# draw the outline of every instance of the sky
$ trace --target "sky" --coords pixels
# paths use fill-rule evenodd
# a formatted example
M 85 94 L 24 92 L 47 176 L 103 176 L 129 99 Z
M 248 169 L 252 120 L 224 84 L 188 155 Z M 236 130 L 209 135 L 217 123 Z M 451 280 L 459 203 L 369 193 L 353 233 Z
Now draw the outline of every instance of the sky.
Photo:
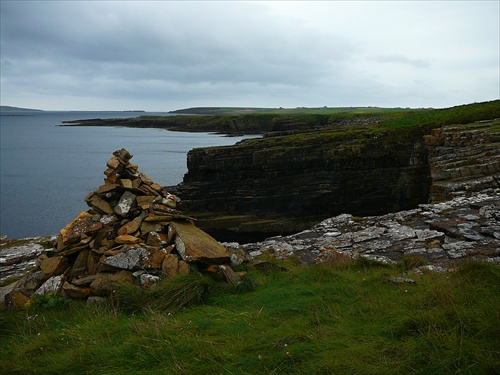
M 442 108 L 500 98 L 500 1 L 299 1 L 14 1 L 0 0 L 1 105 L 51 110 L 131 110 L 164 111 L 201 106 L 230 107 L 317 107 L 376 106 L 381 107 Z

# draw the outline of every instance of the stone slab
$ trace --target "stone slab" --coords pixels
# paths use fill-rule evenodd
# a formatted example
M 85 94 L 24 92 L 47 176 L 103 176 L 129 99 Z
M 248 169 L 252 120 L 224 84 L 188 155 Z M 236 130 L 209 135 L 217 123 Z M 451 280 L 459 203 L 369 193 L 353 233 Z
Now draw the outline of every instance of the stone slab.
M 195 226 L 195 225 L 188 221 L 172 221 L 170 225 L 172 226 L 176 233 L 175 242 L 176 248 L 183 260 L 190 263 L 197 262 L 212 264 L 219 264 L 228 263 L 230 260 L 230 254 L 226 248 L 208 234 Z

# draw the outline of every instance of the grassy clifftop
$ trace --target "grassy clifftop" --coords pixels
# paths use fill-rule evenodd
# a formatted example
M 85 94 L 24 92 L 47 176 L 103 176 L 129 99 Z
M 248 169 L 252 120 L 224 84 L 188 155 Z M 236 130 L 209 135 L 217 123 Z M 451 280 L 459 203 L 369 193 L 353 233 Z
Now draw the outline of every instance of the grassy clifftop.
M 396 266 L 385 266 L 366 261 L 338 258 L 329 264 L 303 268 L 284 262 L 260 271 L 254 268 L 240 269 L 247 272 L 243 286 L 234 290 L 199 275 L 173 280 L 145 293 L 117 288 L 114 299 L 102 305 L 86 305 L 75 302 L 67 305 L 61 301 L 40 300 L 25 311 L 9 311 L 0 315 L 0 372 L 7 374 L 89 374 L 210 374 L 450 374 L 494 374 L 500 366 L 499 320 L 500 300 L 497 289 L 500 273 L 498 266 L 484 263 L 462 263 L 455 272 L 444 274 L 434 273 L 410 276 L 415 282 L 390 282 L 391 278 L 412 267 L 412 258 L 405 259 Z M 185 288 L 180 309 L 165 302 L 177 287 Z
M 417 127 L 429 127 L 445 125 L 452 123 L 466 123 L 475 121 L 500 117 L 500 100 L 488 102 L 471 104 L 444 109 L 422 109 L 416 110 L 396 108 L 379 108 L 375 107 L 353 108 L 302 109 L 286 110 L 264 110 L 246 111 L 229 108 L 202 110 L 197 114 L 180 114 L 173 116 L 140 116 L 135 118 L 121 119 L 97 119 L 70 121 L 64 125 L 103 126 L 153 127 L 177 131 L 200 132 L 210 132 L 234 135 L 274 133 L 279 132 L 306 132 L 337 128 L 341 126 L 355 126 L 372 125 L 379 122 L 382 127 L 390 128 Z

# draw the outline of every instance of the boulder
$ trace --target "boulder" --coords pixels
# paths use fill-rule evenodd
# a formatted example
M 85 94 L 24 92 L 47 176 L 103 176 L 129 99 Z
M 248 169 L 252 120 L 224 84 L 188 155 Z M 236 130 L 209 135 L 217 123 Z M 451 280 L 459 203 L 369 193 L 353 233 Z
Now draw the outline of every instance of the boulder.
M 200 229 L 190 222 L 186 221 L 172 221 L 170 225 L 176 231 L 175 242 L 176 248 L 183 260 L 189 263 L 198 262 L 208 264 L 221 264 L 230 262 L 230 254 L 227 249 L 212 237 Z

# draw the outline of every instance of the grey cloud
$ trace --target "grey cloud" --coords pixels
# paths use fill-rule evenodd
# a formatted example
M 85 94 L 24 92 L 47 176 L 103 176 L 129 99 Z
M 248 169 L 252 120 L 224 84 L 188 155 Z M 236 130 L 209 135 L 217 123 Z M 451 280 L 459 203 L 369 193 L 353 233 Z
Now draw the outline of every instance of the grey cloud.
M 370 4 L 372 11 L 359 19 L 342 19 L 345 3 L 327 2 L 306 2 L 316 10 L 314 18 L 307 18 L 307 14 L 283 16 L 279 10 L 298 3 L 274 2 L 270 5 L 265 2 L 156 1 L 152 2 L 118 1 L 103 2 L 73 1 L 1 1 L 1 60 L 2 98 L 48 95 L 56 101 L 57 97 L 98 98 L 102 104 L 109 99 L 147 101 L 154 103 L 170 100 L 194 105 L 199 102 L 224 104 L 228 101 L 239 101 L 241 105 L 265 105 L 272 102 L 282 105 L 336 105 L 381 105 L 382 97 L 385 103 L 399 105 L 402 97 L 407 97 L 409 106 L 412 98 L 422 101 L 446 97 L 451 98 L 456 80 L 442 81 L 443 71 L 451 59 L 460 77 L 476 74 L 479 69 L 486 85 L 482 95 L 491 95 L 492 88 L 499 78 L 492 73 L 492 67 L 498 67 L 498 55 L 492 54 L 491 49 L 499 37 L 466 44 L 478 48 L 465 56 L 458 55 L 428 47 L 425 33 L 417 35 L 422 44 L 410 50 L 404 38 L 406 30 L 400 29 L 391 41 L 383 39 L 389 29 L 381 33 L 382 39 L 378 40 L 373 37 L 377 27 L 389 24 L 384 16 L 393 6 L 404 7 L 400 4 L 384 3 L 384 12 L 376 15 L 377 6 Z M 411 22 L 402 17 L 420 11 L 418 28 L 425 30 L 426 11 L 418 4 L 412 2 L 412 12 L 398 13 L 400 21 Z M 429 89 L 423 92 L 425 85 L 414 84 L 413 79 L 437 85 L 440 81 L 439 95 Z M 356 15 L 356 3 L 349 3 L 350 15 Z M 391 78 L 398 73 L 398 85 L 391 83 Z M 445 42 L 447 34 L 442 32 L 439 37 Z M 440 6 L 444 17 L 447 4 Z
M 427 68 L 431 65 L 429 61 L 424 59 L 414 58 L 410 58 L 406 56 L 398 54 L 389 54 L 385 55 L 377 55 L 369 59 L 376 62 L 387 63 L 391 63 L 402 64 L 411 66 L 419 68 Z
M 351 48 L 345 41 L 326 35 L 320 39 L 309 30 L 296 27 L 288 30 L 273 29 L 273 20 L 255 11 L 242 14 L 214 12 L 213 8 L 210 14 L 202 19 L 202 24 L 182 25 L 182 21 L 168 14 L 168 2 L 162 9 L 167 13 L 160 26 L 153 24 L 143 17 L 138 20 L 125 19 L 126 14 L 115 10 L 113 14 L 106 14 L 105 8 L 99 10 L 105 14 L 98 17 L 99 9 L 91 13 L 78 2 L 74 8 L 68 3 L 50 4 L 54 11 L 49 11 L 43 3 L 32 4 L 25 4 L 24 18 L 32 22 L 14 22 L 21 15 L 7 7 L 6 18 L 13 17 L 5 27 L 7 31 L 4 49 L 13 65 L 17 66 L 18 74 L 25 74 L 27 66 L 37 66 L 41 73 L 48 61 L 62 72 L 67 72 L 84 79 L 90 75 L 126 80 L 130 82 L 146 79 L 165 79 L 188 83 L 210 81 L 278 83 L 301 84 L 331 74 L 332 54 L 335 61 L 345 61 Z M 219 29 L 227 24 L 224 33 Z M 16 76 L 16 69 L 8 71 Z

